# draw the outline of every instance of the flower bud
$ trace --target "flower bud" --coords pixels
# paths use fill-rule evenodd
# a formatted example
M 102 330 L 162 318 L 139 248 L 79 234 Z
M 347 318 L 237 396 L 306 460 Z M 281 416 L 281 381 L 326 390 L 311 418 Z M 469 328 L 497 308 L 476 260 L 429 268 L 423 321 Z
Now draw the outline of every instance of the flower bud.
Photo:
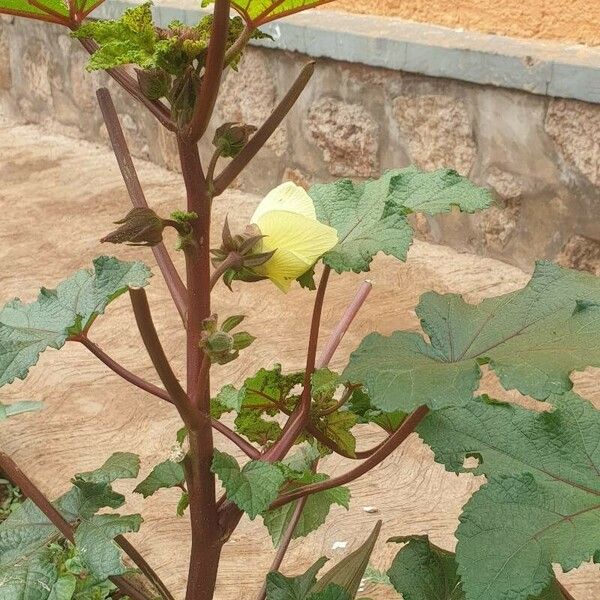
M 217 129 L 213 140 L 213 144 L 217 149 L 221 157 L 232 158 L 236 156 L 244 147 L 248 142 L 251 135 L 258 129 L 254 126 L 236 122 L 229 122 L 222 125 Z
M 108 242 L 117 244 L 124 243 L 134 246 L 153 246 L 161 242 L 163 230 L 168 223 L 163 220 L 150 208 L 141 207 L 132 209 L 124 218 L 114 223 L 121 226 L 100 240 L 103 242 Z

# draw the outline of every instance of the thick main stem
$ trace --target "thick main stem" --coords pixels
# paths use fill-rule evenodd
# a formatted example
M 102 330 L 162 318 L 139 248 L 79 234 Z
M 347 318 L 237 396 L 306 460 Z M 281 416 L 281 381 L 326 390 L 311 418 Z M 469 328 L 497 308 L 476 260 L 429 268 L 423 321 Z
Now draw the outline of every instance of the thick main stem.
M 211 600 L 214 592 L 220 554 L 223 542 L 217 514 L 215 477 L 211 470 L 214 446 L 210 421 L 210 389 L 209 369 L 201 369 L 203 355 L 200 342 L 203 321 L 210 316 L 210 214 L 211 200 L 206 180 L 202 171 L 197 144 L 189 138 L 179 136 L 178 141 L 182 172 L 187 194 L 187 209 L 196 213 L 199 217 L 192 223 L 194 243 L 186 249 L 186 267 L 188 298 L 187 341 L 187 393 L 196 411 L 202 416 L 198 424 L 189 429 L 189 452 L 186 462 L 186 477 L 189 495 L 192 542 L 186 600 Z

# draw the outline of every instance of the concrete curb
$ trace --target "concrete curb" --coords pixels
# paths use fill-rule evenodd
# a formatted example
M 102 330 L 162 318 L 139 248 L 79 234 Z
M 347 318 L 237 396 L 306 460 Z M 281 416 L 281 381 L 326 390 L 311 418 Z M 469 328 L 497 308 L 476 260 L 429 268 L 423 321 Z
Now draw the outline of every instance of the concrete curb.
M 523 90 L 534 94 L 577 99 L 600 104 L 600 49 L 579 45 L 520 39 L 459 30 L 391 18 L 312 10 L 286 18 L 266 26 L 264 30 L 273 36 L 274 40 L 253 42 L 261 46 L 299 52 L 313 57 L 326 57 L 331 59 L 487 85 Z M 199 15 L 207 12 L 201 9 L 160 5 L 153 8 L 159 24 L 164 25 L 175 18 L 190 24 L 196 23 Z M 128 0 L 108 0 L 92 15 L 98 18 L 115 18 L 135 2 Z

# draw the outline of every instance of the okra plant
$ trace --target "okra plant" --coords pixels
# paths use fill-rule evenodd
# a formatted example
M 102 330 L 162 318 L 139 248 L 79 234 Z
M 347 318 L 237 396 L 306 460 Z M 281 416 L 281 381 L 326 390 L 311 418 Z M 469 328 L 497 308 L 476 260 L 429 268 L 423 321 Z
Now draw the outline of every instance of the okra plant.
M 332 505 L 350 506 L 352 482 L 377 466 L 415 431 L 449 472 L 484 474 L 486 481 L 464 506 L 456 534 L 456 553 L 436 547 L 424 536 L 391 538 L 400 548 L 387 573 L 380 576 L 407 600 L 565 600 L 573 597 L 554 575 L 556 565 L 566 571 L 600 557 L 600 417 L 592 404 L 572 391 L 571 372 L 600 364 L 600 281 L 592 276 L 540 261 L 525 288 L 473 305 L 454 294 L 424 293 L 416 309 L 423 330 L 367 335 L 339 374 L 327 365 L 371 287 L 363 283 L 327 342 L 318 347 L 323 302 L 330 278 L 369 271 L 372 260 L 382 252 L 404 262 L 413 236 L 409 215 L 483 210 L 493 202 L 491 194 L 450 169 L 424 172 L 412 166 L 389 171 L 376 180 L 357 182 L 345 180 L 315 185 L 307 191 L 288 181 L 266 194 L 245 228 L 234 232 L 225 219 L 220 240 L 210 238 L 211 208 L 271 136 L 309 82 L 315 65 L 308 63 L 265 123 L 216 123 L 215 139 L 204 141 L 225 70 L 236 69 L 249 41 L 266 36 L 259 27 L 278 18 L 326 3 L 322 0 L 215 0 L 213 9 L 194 26 L 178 22 L 156 27 L 149 3 L 133 7 L 111 22 L 86 18 L 102 0 L 0 0 L 0 12 L 64 25 L 90 54 L 88 69 L 103 69 L 176 139 L 187 196 L 174 214 L 160 215 L 148 205 L 108 90 L 99 89 L 97 96 L 132 205 L 115 216 L 119 228 L 98 233 L 105 243 L 150 246 L 186 333 L 187 372 L 184 378 L 174 371 L 157 334 L 145 290 L 152 273 L 143 263 L 102 256 L 52 289 L 42 289 L 36 302 L 9 301 L 0 312 L 0 386 L 25 378 L 43 350 L 81 343 L 119 377 L 172 405 L 182 420 L 173 453 L 141 478 L 134 492 L 146 497 L 172 487 L 181 488 L 180 502 L 172 510 L 189 521 L 191 544 L 185 600 L 208 600 L 214 597 L 221 551 L 242 519 L 261 519 L 277 550 L 259 600 L 350 600 L 356 597 L 380 529 L 379 522 L 364 544 L 323 574 L 325 559 L 320 557 L 305 574 L 290 576 L 278 572 L 291 540 L 305 536 L 325 522 Z M 0 600 L 55 600 L 120 598 L 173 600 L 173 594 L 125 535 L 139 530 L 143 517 L 116 513 L 126 500 L 110 486 L 118 479 L 139 477 L 139 458 L 131 453 L 117 452 L 96 470 L 73 475 L 71 491 L 51 502 L 6 453 L 0 451 L 0 468 L 11 497 L 0 498 L 7 516 L 0 525 Z M 263 293 L 283 294 L 300 285 L 299 294 L 315 297 L 304 370 L 292 371 L 281 365 L 266 365 L 239 385 L 211 389 L 209 376 L 230 360 L 244 362 L 257 333 L 243 330 L 244 315 L 222 314 L 213 290 L 235 294 L 258 281 Z M 94 342 L 94 323 L 120 296 L 129 296 L 137 329 L 163 386 L 156 386 L 127 370 Z M 546 403 L 545 410 L 531 410 L 478 393 L 483 369 L 491 370 L 504 388 Z M 357 461 L 353 468 L 332 478 L 322 471 L 331 452 Z M 367 424 L 381 428 L 386 437 L 374 448 L 357 450 L 357 440 Z M 244 464 L 218 448 L 223 435 L 248 457 Z M 0 418 L 39 407 L 33 404 L 0 405 Z M 162 231 L 170 226 L 178 233 L 177 248 L 166 248 Z M 185 253 L 185 276 L 177 272 L 169 250 Z M 215 148 L 209 164 L 201 164 L 198 142 Z M 233 428 L 221 421 L 225 413 L 234 413 Z

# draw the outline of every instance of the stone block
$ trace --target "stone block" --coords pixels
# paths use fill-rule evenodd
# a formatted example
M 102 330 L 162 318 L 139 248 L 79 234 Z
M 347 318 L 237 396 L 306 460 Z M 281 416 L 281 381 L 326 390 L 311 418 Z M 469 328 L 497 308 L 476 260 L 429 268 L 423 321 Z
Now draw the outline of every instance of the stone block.
M 555 143 L 558 152 L 567 166 L 574 167 L 594 185 L 600 185 L 600 106 L 577 101 L 558 99 L 552 99 L 549 105 L 545 122 L 545 129 Z
M 417 166 L 424 169 L 453 168 L 463 175 L 468 175 L 474 165 L 477 151 L 469 111 L 462 100 L 446 95 L 405 96 L 393 98 L 393 114 L 406 141 L 411 159 Z
M 307 130 L 313 140 L 321 150 L 329 171 L 332 175 L 341 176 L 373 177 L 379 175 L 379 125 L 364 106 L 345 102 L 332 97 L 323 97 L 314 102 L 310 107 L 306 121 Z

